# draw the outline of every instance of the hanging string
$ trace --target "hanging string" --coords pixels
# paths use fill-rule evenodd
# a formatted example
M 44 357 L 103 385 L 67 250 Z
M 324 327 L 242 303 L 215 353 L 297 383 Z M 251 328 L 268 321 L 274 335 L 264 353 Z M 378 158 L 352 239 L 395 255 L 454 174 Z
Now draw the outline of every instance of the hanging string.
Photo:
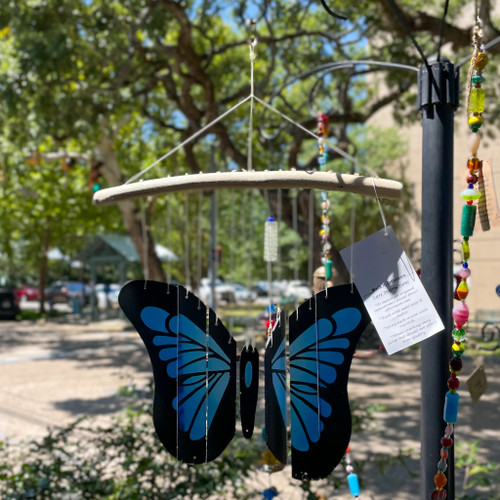
M 387 235 L 388 234 L 386 220 L 382 205 L 380 199 L 379 199 L 375 184 L 374 179 L 372 179 L 372 183 L 374 190 L 377 203 L 384 227 L 385 233 L 383 234 Z
M 298 213 L 297 206 L 298 190 L 294 190 L 292 202 L 292 227 L 295 234 L 294 243 L 295 264 L 294 269 L 294 280 L 298 280 L 299 264 L 299 257 L 298 240 L 299 236 L 298 227 L 298 216 L 297 211 Z M 292 190 L 290 193 L 292 194 Z
M 171 250 L 171 208 L 168 197 L 166 199 L 166 246 L 169 251 Z M 167 283 L 171 283 L 171 260 L 172 259 L 168 258 L 166 264 L 166 273 Z
M 308 282 L 311 286 L 313 283 L 313 257 L 314 247 L 313 243 L 314 231 L 314 191 L 309 189 L 308 218 Z
M 190 243 L 189 232 L 190 228 L 189 219 L 189 193 L 187 192 L 185 193 L 184 214 L 184 223 L 184 263 L 185 273 L 186 289 L 191 288 L 191 281 L 190 258 Z M 182 215 L 181 218 L 182 221 Z
M 203 229 L 202 225 L 203 217 L 203 192 L 199 190 L 198 203 L 197 231 L 197 240 L 198 244 L 197 255 L 197 271 L 196 282 L 199 288 L 201 283 L 202 275 L 202 265 L 203 243 Z M 201 307 L 201 299 L 198 299 L 198 309 L 202 308 Z
M 281 225 L 282 217 L 282 190 L 278 188 L 277 195 L 277 210 L 278 234 L 279 239 L 279 233 Z M 281 254 L 281 247 L 282 246 L 278 245 L 278 263 L 277 280 L 281 280 L 282 275 Z
M 144 286 L 145 290 L 149 279 L 149 257 L 148 238 L 147 223 L 146 212 L 144 204 L 144 200 L 141 198 L 140 204 L 141 214 L 142 244 L 143 242 L 143 264 Z
M 354 293 L 354 253 L 355 233 L 356 211 L 356 198 L 352 197 L 353 203 L 351 210 L 350 229 L 350 275 L 351 293 Z
M 250 77 L 250 102 L 249 125 L 248 137 L 247 156 L 247 167 L 248 171 L 253 171 L 252 157 L 253 129 L 254 96 L 254 61 L 256 57 L 255 51 L 255 47 L 257 43 L 257 39 L 254 37 L 249 41 L 250 59 L 251 64 Z

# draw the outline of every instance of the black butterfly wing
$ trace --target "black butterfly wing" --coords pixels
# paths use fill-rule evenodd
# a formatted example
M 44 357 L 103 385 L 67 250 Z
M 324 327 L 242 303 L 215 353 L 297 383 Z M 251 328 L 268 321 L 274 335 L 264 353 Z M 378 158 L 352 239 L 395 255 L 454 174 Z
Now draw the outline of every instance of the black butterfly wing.
M 276 325 L 272 333 L 272 340 L 266 348 L 264 361 L 265 375 L 265 428 L 266 442 L 270 450 L 276 459 L 284 465 L 287 461 L 287 438 L 286 427 L 287 423 L 286 412 L 286 355 L 285 316 L 282 310 L 276 320 Z
M 292 464 L 292 476 L 302 480 L 320 479 L 327 476 L 342 459 L 350 439 L 351 431 L 351 417 L 347 389 L 347 380 L 354 351 L 360 335 L 371 320 L 356 289 L 347 284 L 334 287 L 316 294 L 311 300 L 301 305 L 296 313 L 292 314 L 289 318 L 290 388 Z
M 180 460 L 189 463 L 201 463 L 215 459 L 224 449 L 234 436 L 235 426 L 236 362 L 236 345 L 225 328 L 211 310 L 208 315 L 205 305 L 182 287 L 151 281 L 133 281 L 123 287 L 119 296 L 119 304 L 142 338 L 151 360 L 155 384 L 153 411 L 153 419 L 156 432 L 167 451 Z

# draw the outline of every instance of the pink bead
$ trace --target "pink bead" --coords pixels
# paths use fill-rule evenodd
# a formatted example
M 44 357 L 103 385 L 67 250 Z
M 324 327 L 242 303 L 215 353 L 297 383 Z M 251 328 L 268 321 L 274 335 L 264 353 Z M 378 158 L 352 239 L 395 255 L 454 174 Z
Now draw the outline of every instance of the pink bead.
M 466 304 L 462 302 L 460 302 L 453 308 L 452 313 L 453 317 L 458 328 L 461 328 L 468 321 L 469 315 L 469 310 Z
M 458 274 L 459 274 L 460 277 L 466 279 L 471 275 L 471 272 L 469 268 L 461 268 Z

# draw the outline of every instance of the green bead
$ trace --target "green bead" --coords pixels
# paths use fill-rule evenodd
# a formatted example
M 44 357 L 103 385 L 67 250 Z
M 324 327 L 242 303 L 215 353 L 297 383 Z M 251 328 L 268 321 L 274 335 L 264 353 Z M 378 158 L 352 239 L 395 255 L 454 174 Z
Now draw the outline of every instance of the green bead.
M 464 328 L 453 328 L 452 333 L 453 338 L 455 341 L 462 342 L 465 340 L 466 336 L 466 332 Z
M 482 75 L 476 74 L 472 76 L 471 81 L 472 84 L 477 85 L 482 83 L 486 80 L 485 79 Z
M 325 279 L 327 280 L 332 278 L 332 261 L 328 259 L 328 260 L 325 261 Z
M 476 205 L 469 205 L 467 204 L 463 206 L 461 225 L 461 232 L 462 236 L 467 237 L 472 236 L 474 229 L 476 214 Z
M 469 188 L 462 190 L 461 192 L 461 198 L 467 201 L 471 201 L 479 199 L 481 196 L 481 192 L 475 189 Z

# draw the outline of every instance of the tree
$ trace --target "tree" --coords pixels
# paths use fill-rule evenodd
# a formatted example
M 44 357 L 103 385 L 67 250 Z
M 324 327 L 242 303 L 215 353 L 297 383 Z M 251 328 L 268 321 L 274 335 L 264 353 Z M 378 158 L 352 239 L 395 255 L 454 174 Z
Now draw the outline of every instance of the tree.
M 129 0 L 65 0 L 21 2 L 9 0 L 0 13 L 0 49 L 5 56 L 0 71 L 0 93 L 5 137 L 25 150 L 35 150 L 49 136 L 55 150 L 65 150 L 72 140 L 79 150 L 99 158 L 103 163 L 102 174 L 108 185 L 120 184 L 155 158 L 199 130 L 250 93 L 246 18 L 257 17 L 257 59 L 255 69 L 255 93 L 265 100 L 273 97 L 273 104 L 309 130 L 315 131 L 316 117 L 308 112 L 305 98 L 315 80 L 295 78 L 313 66 L 348 59 L 369 58 L 420 66 L 419 55 L 403 31 L 391 1 L 335 1 L 335 9 L 348 17 L 347 23 L 330 18 L 317 2 L 276 0 L 249 2 L 243 0 L 221 1 Z M 378 110 L 393 105 L 399 120 L 407 119 L 415 77 L 402 72 L 382 72 L 377 68 L 357 66 L 347 71 L 326 75 L 315 89 L 312 106 L 327 113 L 331 121 L 330 138 L 342 149 L 356 156 L 360 146 L 359 127 L 365 125 Z M 207 171 L 209 133 L 215 136 L 217 165 L 245 168 L 247 164 L 248 111 L 241 107 L 152 171 L 151 175 Z M 267 143 L 261 136 L 254 141 L 254 168 L 310 168 L 316 165 L 316 148 L 309 135 L 285 124 L 283 132 Z M 427 55 L 435 51 L 439 41 L 441 2 L 399 0 L 402 15 Z M 118 204 L 125 227 L 142 256 L 143 235 L 147 238 L 149 278 L 164 280 L 164 271 L 154 251 L 151 227 L 143 234 L 139 204 L 127 200 Z M 461 1 L 451 4 L 444 27 L 443 48 L 456 55 L 470 51 L 470 27 L 460 28 L 467 2 Z M 488 38 L 499 35 L 491 17 L 489 0 L 480 1 L 480 11 Z M 308 191 L 299 191 L 299 235 L 307 235 L 305 209 L 308 205 Z M 269 133 L 283 124 L 268 115 L 257 117 Z M 291 222 L 291 202 L 284 196 L 283 220 Z M 155 201 L 144 200 L 149 220 L 153 218 Z M 277 193 L 269 193 L 268 202 L 276 209 Z

